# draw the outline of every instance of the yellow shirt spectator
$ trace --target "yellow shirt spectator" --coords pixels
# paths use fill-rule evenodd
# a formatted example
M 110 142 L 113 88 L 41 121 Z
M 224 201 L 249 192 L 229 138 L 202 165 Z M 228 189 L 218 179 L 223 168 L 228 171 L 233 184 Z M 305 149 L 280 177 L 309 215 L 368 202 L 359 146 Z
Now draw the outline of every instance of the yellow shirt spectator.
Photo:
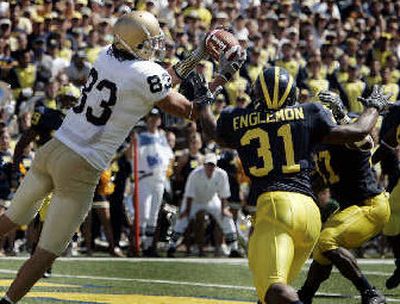
M 390 79 L 391 77 L 390 81 L 393 83 L 398 83 L 400 79 L 400 71 L 397 69 L 395 69 L 391 71 L 391 75 Z
M 329 81 L 325 79 L 319 78 L 321 79 L 310 79 L 306 81 L 306 83 L 310 91 L 310 101 L 315 102 L 319 102 L 318 93 L 324 90 L 329 90 Z
M 280 67 L 285 68 L 294 79 L 296 79 L 297 76 L 300 68 L 300 63 L 294 59 L 292 59 L 288 61 L 278 60 L 275 63 L 276 66 Z
M 392 55 L 392 53 L 391 51 L 387 51 L 375 50 L 373 52 L 373 58 L 380 61 L 381 65 L 386 65 L 386 61 L 388 57 Z
M 62 58 L 69 62 L 71 61 L 72 55 L 72 49 L 69 47 L 64 47 L 59 51 L 58 56 L 60 58 Z
M 338 82 L 340 83 L 344 83 L 348 81 L 348 73 L 343 71 L 338 71 L 336 74 Z
M 224 87 L 227 93 L 228 97 L 228 103 L 233 106 L 236 102 L 237 97 L 241 94 L 239 93 L 245 92 L 248 82 L 246 79 L 240 76 L 239 76 L 237 72 L 234 77 L 230 82 L 226 83 Z
M 396 103 L 399 92 L 399 85 L 396 83 L 390 83 L 386 84 L 382 84 L 383 90 L 385 95 L 391 93 L 392 95 L 389 100 L 389 101 L 394 103 L 395 101 Z
M 86 49 L 86 54 L 88 62 L 90 62 L 92 64 L 94 63 L 98 56 L 102 48 L 103 47 L 97 46 L 93 47 L 91 47 Z
M 15 71 L 20 85 L 20 88 L 15 89 L 13 90 L 14 98 L 18 96 L 22 89 L 27 88 L 32 88 L 34 85 L 36 78 L 36 66 L 33 64 L 28 64 L 27 68 L 16 67 Z
M 261 64 L 256 64 L 258 65 L 248 65 L 247 70 L 247 71 L 252 83 L 256 80 L 261 71 L 262 71 L 263 67 Z
M 208 27 L 210 26 L 212 18 L 212 16 L 211 12 L 207 9 L 203 7 L 196 8 L 194 7 L 190 7 L 186 9 L 185 9 L 183 13 L 185 17 L 189 15 L 192 12 L 196 12 L 200 20 Z
M 361 102 L 359 102 L 357 98 L 362 95 L 363 92 L 366 86 L 366 85 L 363 81 L 359 80 L 356 81 L 343 83 L 343 88 L 348 98 L 349 106 L 349 111 L 352 112 L 356 113 L 360 113 L 362 112 L 364 108 Z
M 372 88 L 374 85 L 379 84 L 381 83 L 382 79 L 380 75 L 378 75 L 370 76 L 372 75 L 368 76 L 367 75 L 366 80 L 367 86 L 370 88 Z

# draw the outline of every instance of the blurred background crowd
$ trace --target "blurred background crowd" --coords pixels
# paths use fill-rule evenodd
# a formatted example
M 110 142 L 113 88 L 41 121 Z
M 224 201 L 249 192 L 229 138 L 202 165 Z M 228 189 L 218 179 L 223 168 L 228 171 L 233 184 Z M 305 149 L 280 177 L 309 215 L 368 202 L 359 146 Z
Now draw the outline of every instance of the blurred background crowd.
M 233 32 L 241 45 L 247 50 L 247 62 L 216 98 L 214 113 L 217 117 L 226 105 L 245 107 L 251 100 L 251 85 L 264 67 L 274 65 L 287 69 L 297 81 L 300 102 L 310 101 L 318 102 L 317 94 L 323 90 L 332 90 L 339 93 L 349 112 L 360 113 L 363 107 L 356 97 L 369 94 L 374 83 L 382 85 L 386 93 L 391 91 L 393 103 L 398 100 L 400 75 L 399 63 L 400 53 L 400 0 L 346 0 L 342 1 L 324 0 L 229 0 L 67 0 L 63 1 L 43 0 L 0 1 L 0 77 L 1 103 L 0 154 L 1 158 L 0 179 L 0 197 L 2 201 L 9 201 L 16 186 L 14 174 L 9 173 L 7 165 L 12 162 L 14 146 L 22 134 L 31 129 L 37 105 L 56 110 L 60 108 L 55 99 L 65 85 L 71 84 L 78 88 L 85 84 L 91 68 L 101 49 L 112 42 L 112 26 L 118 17 L 132 10 L 147 10 L 157 16 L 166 37 L 165 54 L 161 64 L 168 68 L 183 58 L 196 47 L 202 34 L 213 28 L 224 27 Z M 173 157 L 160 172 L 165 175 L 163 201 L 158 205 L 160 213 L 154 239 L 167 242 L 173 230 L 173 220 L 177 213 L 184 194 L 185 183 L 190 172 L 202 164 L 205 153 L 212 152 L 218 155 L 218 166 L 227 171 L 231 190 L 230 205 L 244 244 L 249 224 L 247 215 L 250 210 L 242 210 L 247 201 L 248 181 L 242 171 L 235 152 L 221 149 L 213 143 L 202 139 L 195 122 L 178 120 L 155 110 L 134 130 L 138 133 L 156 129 L 158 136 L 164 136 L 170 147 Z M 73 244 L 86 248 L 88 254 L 103 244 L 109 247 L 112 256 L 127 253 L 119 247 L 131 243 L 132 221 L 131 199 L 132 193 L 132 136 L 117 154 L 109 172 L 105 173 L 99 186 L 99 202 Z M 23 228 L 0 245 L 6 254 L 16 254 L 20 248 L 30 248 L 33 236 L 28 226 Z M 207 242 L 218 249 L 224 241 L 212 218 L 204 214 L 202 219 L 210 228 L 206 228 Z M 216 62 L 209 60 L 201 61 L 196 70 L 206 81 L 210 81 L 216 71 Z M 25 147 L 22 171 L 29 169 L 29 162 L 34 156 L 35 142 Z M 385 172 L 377 168 L 378 178 L 385 184 Z M 190 233 L 187 233 L 187 247 L 190 252 Z M 384 246 L 377 246 L 379 255 L 384 253 Z M 8 203 L 2 203 L 3 211 Z M 185 92 L 184 83 L 180 89 Z M 379 124 L 375 130 L 379 134 Z M 323 200 L 330 200 L 323 195 Z

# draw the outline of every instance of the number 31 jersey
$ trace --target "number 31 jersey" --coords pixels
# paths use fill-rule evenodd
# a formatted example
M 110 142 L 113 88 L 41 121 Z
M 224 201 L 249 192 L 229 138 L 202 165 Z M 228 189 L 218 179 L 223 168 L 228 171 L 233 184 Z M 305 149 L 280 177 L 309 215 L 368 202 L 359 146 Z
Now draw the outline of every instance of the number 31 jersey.
M 171 88 L 171 80 L 168 72 L 155 62 L 136 60 L 119 60 L 113 54 L 112 47 L 107 47 L 99 56 L 90 72 L 87 82 L 83 88 L 79 104 L 68 112 L 60 129 L 56 132 L 55 137 L 84 158 L 93 166 L 100 170 L 104 170 L 107 166 L 117 149 L 123 142 L 139 119 L 148 113 L 155 103 L 165 98 Z
M 250 109 L 228 109 L 222 112 L 217 123 L 217 131 L 220 136 L 230 146 L 237 149 L 245 171 L 252 181 L 251 189 L 252 199 L 264 192 L 275 191 L 284 191 L 301 193 L 309 196 L 314 197 L 311 187 L 310 174 L 314 167 L 311 154 L 314 148 L 331 129 L 335 124 L 330 113 L 319 104 L 315 103 L 306 103 L 302 105 L 284 108 L 274 112 L 261 112 Z M 251 198 L 251 203 L 255 203 Z

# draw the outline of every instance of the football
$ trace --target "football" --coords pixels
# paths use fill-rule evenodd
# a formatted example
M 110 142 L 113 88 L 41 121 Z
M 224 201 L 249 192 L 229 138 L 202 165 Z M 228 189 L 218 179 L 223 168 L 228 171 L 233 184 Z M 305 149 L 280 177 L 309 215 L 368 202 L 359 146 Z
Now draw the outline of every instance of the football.
M 213 59 L 218 60 L 220 56 L 223 52 L 227 55 L 228 59 L 233 56 L 234 56 L 237 51 L 240 50 L 240 45 L 238 41 L 233 34 L 225 30 L 221 29 L 217 29 L 208 33 L 205 41 L 206 49 L 208 53 Z

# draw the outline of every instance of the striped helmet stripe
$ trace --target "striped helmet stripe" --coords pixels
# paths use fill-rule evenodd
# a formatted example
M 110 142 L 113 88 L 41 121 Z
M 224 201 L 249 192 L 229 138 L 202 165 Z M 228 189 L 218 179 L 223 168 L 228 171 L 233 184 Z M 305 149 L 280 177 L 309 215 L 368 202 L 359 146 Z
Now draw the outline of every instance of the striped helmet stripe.
M 266 85 L 265 79 L 264 76 L 264 70 L 262 70 L 259 76 L 260 78 L 261 87 L 263 92 L 264 98 L 264 100 L 266 104 L 267 108 L 272 109 L 274 109 L 274 107 L 269 94 L 268 89 Z

